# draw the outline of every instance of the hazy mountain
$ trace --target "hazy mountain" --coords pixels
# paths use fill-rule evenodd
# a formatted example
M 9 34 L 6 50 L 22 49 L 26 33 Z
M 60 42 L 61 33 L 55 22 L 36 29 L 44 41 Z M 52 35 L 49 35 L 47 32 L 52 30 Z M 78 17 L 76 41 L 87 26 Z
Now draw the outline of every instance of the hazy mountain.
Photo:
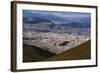
M 89 32 L 90 28 L 91 20 L 90 16 L 91 17 L 89 13 L 85 13 L 73 12 L 61 12 L 45 11 L 39 11 L 31 10 L 33 11 L 29 10 L 24 10 L 23 13 L 23 20 L 24 30 L 34 30 L 43 32 L 47 32 L 62 33 L 66 33 L 73 34 L 71 33 L 78 34 L 80 35 L 85 33 L 85 35 L 90 35 L 90 30 Z
M 25 17 L 29 18 L 32 17 L 38 20 L 38 19 L 41 20 L 41 18 L 44 22 L 44 20 L 52 22 L 55 24 L 60 24 L 58 25 L 67 24 L 65 25 L 70 24 L 70 26 L 78 26 L 76 25 L 81 26 L 87 26 L 85 27 L 90 26 L 91 18 L 91 14 L 90 13 L 86 13 L 72 12 L 66 12 L 52 11 L 45 11 L 31 10 L 23 10 L 23 15 L 24 19 Z

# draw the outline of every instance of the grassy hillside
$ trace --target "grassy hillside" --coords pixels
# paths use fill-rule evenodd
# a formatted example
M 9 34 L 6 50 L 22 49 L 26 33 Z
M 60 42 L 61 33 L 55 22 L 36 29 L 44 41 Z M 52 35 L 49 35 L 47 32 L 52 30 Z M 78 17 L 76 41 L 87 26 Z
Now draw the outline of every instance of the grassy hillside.
M 50 58 L 46 59 L 47 60 L 51 61 L 64 60 L 71 60 L 84 59 L 90 59 L 91 57 L 91 41 L 90 40 L 78 46 L 64 52 L 58 55 L 56 55 Z
M 23 62 L 29 62 L 44 61 L 52 61 L 67 60 L 75 60 L 79 59 L 77 60 L 82 59 L 90 59 L 91 57 L 91 51 L 90 53 L 91 49 L 91 41 L 90 40 L 78 46 L 64 52 L 60 54 L 56 55 L 50 52 L 39 48 L 34 46 L 28 45 L 23 44 Z
M 23 62 L 30 62 L 41 61 L 45 59 L 55 55 L 55 54 L 52 53 L 45 50 L 43 50 L 37 47 L 29 45 L 23 44 Z

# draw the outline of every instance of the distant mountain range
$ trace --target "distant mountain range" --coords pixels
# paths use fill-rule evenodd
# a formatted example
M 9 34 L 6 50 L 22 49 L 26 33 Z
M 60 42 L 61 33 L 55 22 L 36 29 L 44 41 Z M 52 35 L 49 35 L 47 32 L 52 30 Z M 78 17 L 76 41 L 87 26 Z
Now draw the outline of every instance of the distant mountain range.
M 55 24 L 61 24 L 59 25 L 64 24 L 70 23 L 71 25 L 71 22 L 73 26 L 73 23 L 79 23 L 83 26 L 90 26 L 91 18 L 91 14 L 90 13 L 86 13 L 72 12 L 66 12 L 52 11 L 45 11 L 31 10 L 23 10 L 23 18 L 27 17 L 28 18 L 33 17 L 31 18 L 35 19 L 39 20 L 37 19 L 42 20 L 40 19 L 52 22 Z
M 44 32 L 53 32 L 64 33 L 68 33 L 69 31 L 72 32 L 76 32 L 76 31 L 80 33 L 83 32 L 85 31 L 82 30 L 83 31 L 79 30 L 82 28 L 86 28 L 90 29 L 91 25 L 90 26 L 91 22 L 91 17 L 89 13 L 82 13 L 66 12 L 52 12 L 46 11 L 48 12 L 44 11 L 29 11 L 25 10 L 27 11 L 23 11 L 23 26 L 25 27 L 22 27 L 26 30 L 34 30 Z M 76 30 L 77 29 L 73 30 L 73 28 L 79 28 Z M 88 31 L 86 30 L 85 30 L 86 33 Z
M 68 22 L 60 24 L 57 24 L 49 20 L 39 18 L 35 17 L 25 17 L 23 18 L 23 22 L 24 26 L 23 24 L 24 28 L 23 26 L 24 30 L 34 30 L 44 32 L 53 32 L 57 33 L 55 32 L 60 33 L 79 33 L 79 34 L 84 32 L 88 32 L 87 29 L 90 29 L 90 25 L 86 24 L 88 23 L 73 22 L 69 22 L 68 24 Z M 87 30 L 82 30 L 82 28 L 85 29 Z M 77 28 L 78 29 L 73 29 L 73 28 Z M 89 32 L 88 35 L 90 34 Z
M 63 22 L 71 22 L 69 21 L 73 22 L 71 21 L 75 22 L 73 21 L 82 22 L 90 23 L 91 18 L 91 14 L 89 13 L 75 12 L 67 12 L 53 11 L 45 11 L 31 10 L 23 10 L 23 17 L 35 17 L 43 19 L 50 20 L 56 22 L 60 22 L 58 23 Z

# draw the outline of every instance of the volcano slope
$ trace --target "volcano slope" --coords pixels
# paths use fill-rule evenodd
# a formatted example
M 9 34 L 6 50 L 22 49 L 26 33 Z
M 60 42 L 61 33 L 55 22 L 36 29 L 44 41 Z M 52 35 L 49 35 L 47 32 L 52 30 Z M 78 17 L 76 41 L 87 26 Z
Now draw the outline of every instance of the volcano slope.
M 54 57 L 52 57 L 45 60 L 53 61 L 66 60 L 73 60 L 86 59 L 90 59 L 91 57 L 91 40 L 90 40 L 86 42 L 73 48 L 66 51 L 58 55 L 52 56 Z
M 62 54 L 59 54 L 57 55 L 46 50 L 44 50 L 40 48 L 34 46 L 23 44 L 24 49 L 23 50 L 23 62 L 30 62 L 45 61 L 54 61 L 69 60 L 73 60 L 86 59 L 90 59 L 91 57 L 91 47 L 90 49 L 91 45 L 91 40 L 88 41 L 75 47 L 73 47 L 73 48 L 61 53 Z

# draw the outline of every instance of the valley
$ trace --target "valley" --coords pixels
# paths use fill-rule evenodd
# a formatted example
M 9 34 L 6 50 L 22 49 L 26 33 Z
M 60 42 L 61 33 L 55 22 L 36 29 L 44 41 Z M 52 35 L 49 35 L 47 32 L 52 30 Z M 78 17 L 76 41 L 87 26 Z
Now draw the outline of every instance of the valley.
M 67 50 L 72 48 L 73 47 L 77 46 L 89 40 L 90 40 L 89 36 L 81 35 L 69 34 L 71 35 L 63 33 L 62 34 L 49 32 L 48 33 L 46 32 L 41 32 L 37 31 L 39 32 L 32 30 L 30 31 L 28 31 L 24 32 L 24 37 L 22 38 L 24 38 L 23 42 L 28 45 L 31 45 L 39 47 L 42 49 L 43 49 L 56 54 L 59 54 Z

